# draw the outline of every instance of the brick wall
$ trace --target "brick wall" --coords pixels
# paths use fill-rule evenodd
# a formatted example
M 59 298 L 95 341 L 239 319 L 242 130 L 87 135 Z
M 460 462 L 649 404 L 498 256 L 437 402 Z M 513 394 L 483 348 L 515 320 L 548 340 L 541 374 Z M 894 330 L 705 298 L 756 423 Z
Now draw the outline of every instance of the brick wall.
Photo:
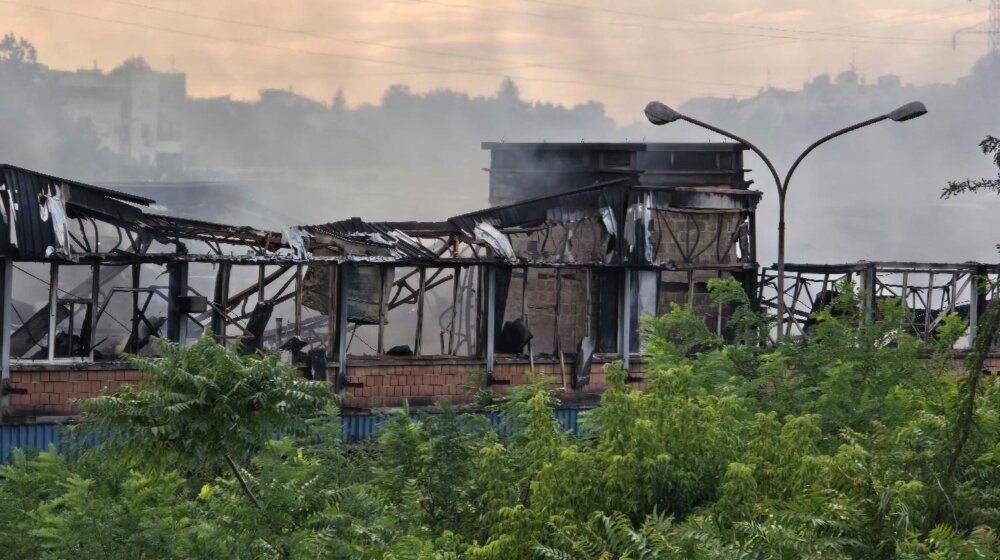
M 406 400 L 413 406 L 425 406 L 442 400 L 454 403 L 470 402 L 474 398 L 475 374 L 483 369 L 483 364 L 471 361 L 465 364 L 368 364 L 348 366 L 348 382 L 359 385 L 345 388 L 350 397 L 343 404 L 349 408 L 368 408 L 382 406 L 398 406 Z M 104 389 L 115 390 L 123 384 L 134 384 L 142 381 L 145 375 L 135 370 L 90 371 L 12 371 L 5 419 L 9 421 L 31 421 L 37 417 L 77 415 L 81 410 L 71 404 L 73 400 L 99 396 Z M 559 392 L 568 401 L 596 396 L 607 387 L 603 364 L 593 364 L 590 384 L 577 390 L 569 388 L 572 362 L 565 365 L 566 389 Z M 493 378 L 501 383 L 493 385 L 492 390 L 502 393 L 514 386 L 528 383 L 529 364 L 497 364 Z M 551 377 L 553 389 L 562 389 L 559 364 L 536 364 L 535 373 Z M 640 376 L 643 370 L 642 364 L 632 364 L 631 375 Z
M 350 397 L 343 404 L 349 408 L 367 408 L 383 406 L 397 406 L 408 400 L 412 406 L 424 406 L 443 400 L 453 403 L 469 402 L 474 398 L 475 373 L 483 371 L 483 364 L 473 361 L 462 364 L 422 364 L 416 361 L 408 363 L 368 363 L 348 366 L 348 382 L 359 385 L 345 388 Z M 8 421 L 31 421 L 36 417 L 77 415 L 80 409 L 71 404 L 72 400 L 98 396 L 104 388 L 114 390 L 126 383 L 134 384 L 143 381 L 144 375 L 136 370 L 121 369 L 98 371 L 12 371 L 7 398 L 8 404 L 4 419 Z M 566 401 L 594 398 L 607 388 L 604 364 L 596 363 L 592 367 L 590 384 L 575 390 L 569 387 L 572 363 L 565 364 L 565 389 L 563 389 L 559 364 L 545 363 L 535 365 L 535 373 L 550 376 L 552 388 Z M 495 369 L 493 390 L 501 393 L 528 382 L 529 366 L 524 363 L 498 363 Z M 985 369 L 1000 373 L 1000 357 L 990 357 L 985 364 Z M 630 370 L 632 376 L 641 377 L 645 369 L 642 363 L 632 363 Z M 956 361 L 956 374 L 962 374 L 960 361 Z M 644 389 L 645 383 L 634 383 L 633 388 Z
M 471 363 L 467 364 L 425 364 L 348 366 L 348 382 L 361 385 L 345 388 L 351 397 L 344 402 L 344 407 L 365 408 L 383 406 L 399 406 L 405 399 L 413 406 L 427 405 L 443 400 L 453 403 L 469 402 L 474 398 L 475 374 L 482 371 L 482 364 Z M 566 401 L 599 394 L 607 387 L 603 364 L 593 364 L 590 384 L 577 390 L 569 388 L 572 363 L 567 363 L 565 367 L 566 390 L 559 392 Z M 511 387 L 528 383 L 529 364 L 500 364 L 496 365 L 493 378 L 498 382 L 490 388 L 503 394 Z M 535 373 L 550 376 L 553 389 L 562 389 L 563 385 L 560 379 L 560 368 L 558 364 L 536 364 Z M 630 370 L 633 376 L 640 376 L 643 370 L 642 364 L 633 364 Z
M 71 404 L 72 400 L 98 396 L 104 388 L 114 390 L 124 383 L 134 384 L 142 381 L 145 375 L 135 370 L 90 371 L 79 370 L 75 371 L 12 371 L 8 389 L 8 406 L 4 416 L 11 419 L 28 419 L 41 416 L 66 416 L 78 414 L 80 409 Z

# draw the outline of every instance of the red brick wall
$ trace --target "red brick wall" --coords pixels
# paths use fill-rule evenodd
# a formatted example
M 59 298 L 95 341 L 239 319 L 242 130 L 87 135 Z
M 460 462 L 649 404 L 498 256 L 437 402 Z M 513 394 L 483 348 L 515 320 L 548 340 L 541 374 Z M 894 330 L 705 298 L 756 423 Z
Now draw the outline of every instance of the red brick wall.
M 406 365 L 380 365 L 348 366 L 348 382 L 362 385 L 345 388 L 351 397 L 344 402 L 344 407 L 363 408 L 382 406 L 397 406 L 407 399 L 415 407 L 443 400 L 453 403 L 469 402 L 474 398 L 474 373 L 479 372 L 484 368 L 480 363 L 440 365 L 414 363 Z M 559 394 L 568 400 L 598 394 L 607 388 L 603 364 L 594 364 L 589 385 L 576 390 L 569 388 L 572 363 L 565 366 L 566 389 Z M 503 393 L 511 387 L 527 383 L 529 375 L 529 364 L 497 364 L 493 378 L 501 382 L 492 386 L 492 390 Z M 562 389 L 559 364 L 536 364 L 535 373 L 547 375 L 552 379 L 552 389 Z M 642 364 L 633 364 L 631 368 L 632 375 L 639 376 L 643 370 Z
M 72 405 L 71 400 L 98 396 L 104 388 L 113 390 L 126 383 L 134 384 L 143 380 L 143 374 L 134 370 L 109 370 L 107 371 L 12 371 L 8 391 L 8 406 L 4 416 L 11 418 L 27 418 L 41 416 L 63 416 L 79 414 L 79 408 Z
M 362 384 L 345 388 L 351 397 L 344 402 L 345 407 L 364 408 L 383 406 L 397 406 L 408 400 L 412 406 L 421 406 L 444 400 L 455 404 L 473 400 L 475 380 L 472 374 L 483 369 L 483 364 L 412 364 L 386 365 L 371 364 L 348 366 L 348 382 Z M 12 371 L 5 419 L 15 421 L 47 416 L 67 416 L 79 414 L 80 410 L 71 404 L 72 400 L 98 396 L 104 389 L 113 390 L 126 383 L 134 384 L 142 381 L 145 375 L 135 370 L 82 371 Z M 590 384 L 577 390 L 569 388 L 572 363 L 566 364 L 566 389 L 558 392 L 564 399 L 571 400 L 596 395 L 607 387 L 603 364 L 593 364 Z M 527 383 L 529 374 L 529 364 L 498 364 L 493 377 L 500 382 L 491 388 L 501 394 L 511 387 Z M 536 364 L 535 373 L 547 375 L 552 379 L 552 389 L 562 390 L 559 364 Z M 641 375 L 643 365 L 634 363 L 631 369 L 633 375 Z M 336 370 L 330 370 L 331 379 Z
M 348 387 L 344 390 L 352 396 L 344 402 L 344 407 L 363 408 L 378 406 L 395 406 L 408 399 L 412 405 L 430 404 L 435 401 L 443 399 L 452 402 L 465 402 L 471 400 L 472 394 L 462 386 L 473 384 L 472 378 L 469 373 L 477 371 L 481 366 L 474 364 L 460 364 L 440 365 L 415 363 L 404 365 L 380 365 L 348 366 L 347 381 L 363 385 Z M 336 375 L 336 371 L 331 369 L 330 376 Z
M 416 361 L 408 364 L 386 365 L 372 363 L 349 366 L 348 382 L 361 384 L 345 388 L 350 397 L 344 403 L 345 407 L 362 408 L 400 405 L 406 399 L 414 406 L 423 406 L 442 400 L 454 403 L 470 402 L 473 398 L 474 372 L 482 372 L 483 364 L 472 362 L 465 364 L 422 364 Z M 71 405 L 71 400 L 98 396 L 104 388 L 113 390 L 124 384 L 141 382 L 145 376 L 136 370 L 106 370 L 102 371 L 12 371 L 7 398 L 9 402 L 4 419 L 16 421 L 45 416 L 66 416 L 78 414 L 80 409 Z M 569 387 L 572 364 L 566 364 L 565 390 L 560 379 L 559 364 L 536 364 L 535 373 L 550 376 L 552 388 L 565 400 L 593 398 L 607 388 L 604 364 L 594 364 L 589 385 L 576 390 Z M 500 364 L 495 368 L 493 390 L 503 394 L 514 386 L 528 383 L 529 364 Z M 1000 357 L 987 358 L 985 369 L 1000 372 Z M 643 364 L 634 364 L 630 368 L 632 376 L 641 377 L 644 370 Z M 956 373 L 961 373 L 960 363 L 956 363 Z M 644 382 L 632 386 L 644 389 Z

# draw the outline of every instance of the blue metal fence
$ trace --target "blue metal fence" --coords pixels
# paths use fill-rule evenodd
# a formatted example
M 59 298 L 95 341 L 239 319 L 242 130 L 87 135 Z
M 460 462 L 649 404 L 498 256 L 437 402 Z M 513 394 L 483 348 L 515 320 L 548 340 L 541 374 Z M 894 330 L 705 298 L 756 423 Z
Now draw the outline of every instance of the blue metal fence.
M 0 424 L 0 462 L 5 463 L 11 461 L 13 449 L 30 450 L 43 450 L 48 448 L 51 443 L 61 450 L 65 449 L 72 440 L 66 432 L 66 426 L 59 424 Z M 347 442 L 356 442 L 365 440 L 376 434 L 379 425 L 386 420 L 387 416 L 370 414 L 341 416 L 341 438 Z M 578 434 L 580 414 L 585 409 L 568 408 L 555 410 L 554 415 L 565 431 Z M 501 420 L 498 414 L 491 412 L 485 414 L 491 426 L 498 426 Z M 90 435 L 87 439 L 90 444 L 96 443 L 96 437 Z M 410 414 L 413 419 L 419 418 L 416 414 Z

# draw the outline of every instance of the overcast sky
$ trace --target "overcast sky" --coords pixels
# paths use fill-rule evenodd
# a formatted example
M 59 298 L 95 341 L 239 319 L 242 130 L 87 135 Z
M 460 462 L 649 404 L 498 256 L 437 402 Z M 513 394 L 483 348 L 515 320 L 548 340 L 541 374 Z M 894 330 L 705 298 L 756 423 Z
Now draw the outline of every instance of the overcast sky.
M 987 19 L 987 0 L 706 1 L 676 0 L 247 0 L 0 0 L 1 26 L 36 43 L 40 61 L 54 68 L 113 67 L 129 56 L 142 55 L 156 68 L 187 72 L 190 95 L 256 99 L 259 88 L 287 88 L 327 102 L 342 87 L 349 105 L 378 101 L 388 84 L 406 83 L 416 91 L 445 87 L 480 95 L 495 92 L 504 76 L 515 78 L 525 99 L 571 104 L 592 100 L 604 102 L 610 115 L 622 123 L 634 120 L 651 97 L 674 103 L 699 96 L 747 97 L 767 85 L 796 89 L 816 74 L 841 72 L 852 65 L 869 78 L 892 73 L 911 83 L 948 82 L 967 73 L 974 60 L 985 52 L 984 35 L 960 35 L 956 49 L 952 49 L 952 32 Z

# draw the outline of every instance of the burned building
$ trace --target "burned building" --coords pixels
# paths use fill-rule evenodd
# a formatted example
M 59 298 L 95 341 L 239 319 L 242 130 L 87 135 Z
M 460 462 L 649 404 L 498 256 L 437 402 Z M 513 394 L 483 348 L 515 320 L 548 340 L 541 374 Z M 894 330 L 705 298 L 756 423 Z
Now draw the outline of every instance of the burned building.
M 245 351 L 278 350 L 307 376 L 330 379 L 338 391 L 348 392 L 347 408 L 470 399 L 473 378 L 498 387 L 524 382 L 529 371 L 550 374 L 569 400 L 603 390 L 603 364 L 622 359 L 638 382 L 642 380 L 642 345 L 636 333 L 640 316 L 665 312 L 671 303 L 690 303 L 714 330 L 723 331 L 726 310 L 710 306 L 705 285 L 712 277 L 736 277 L 752 288 L 758 273 L 754 253 L 754 211 L 760 196 L 744 178 L 742 145 L 730 144 L 500 144 L 483 144 L 491 153 L 490 208 L 434 222 L 370 222 L 355 218 L 323 224 L 291 226 L 280 232 L 159 215 L 150 211 L 152 200 L 10 166 L 0 167 L 3 322 L 0 339 L 3 374 L 3 416 L 6 421 L 43 421 L 76 413 L 69 401 L 143 378 L 122 359 L 123 354 L 152 354 L 151 338 L 162 336 L 186 345 L 210 328 L 221 344 L 240 343 Z

